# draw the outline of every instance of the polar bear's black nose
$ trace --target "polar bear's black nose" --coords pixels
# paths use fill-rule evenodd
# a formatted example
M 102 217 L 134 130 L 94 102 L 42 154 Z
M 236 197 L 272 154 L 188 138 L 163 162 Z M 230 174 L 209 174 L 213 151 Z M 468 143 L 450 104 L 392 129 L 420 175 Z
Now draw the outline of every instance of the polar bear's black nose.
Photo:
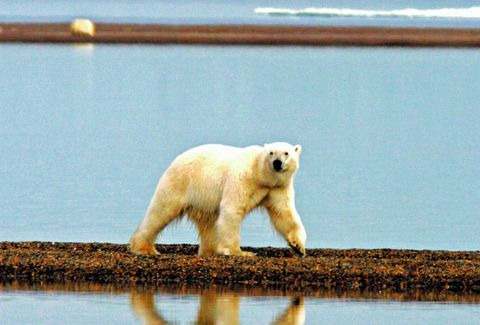
M 280 171 L 282 168 L 282 161 L 278 159 L 277 159 L 273 161 L 273 166 L 276 171 Z

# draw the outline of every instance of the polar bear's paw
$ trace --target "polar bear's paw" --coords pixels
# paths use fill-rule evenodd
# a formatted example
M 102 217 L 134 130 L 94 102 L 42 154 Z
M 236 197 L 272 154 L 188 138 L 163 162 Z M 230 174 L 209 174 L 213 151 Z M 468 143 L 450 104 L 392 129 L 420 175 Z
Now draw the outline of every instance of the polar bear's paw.
M 244 251 L 240 249 L 222 248 L 224 249 L 217 249 L 215 253 L 215 255 L 232 256 L 255 257 L 256 255 L 254 252 Z
M 301 227 L 297 227 L 292 230 L 286 237 L 289 246 L 291 247 L 295 254 L 301 257 L 305 257 L 306 255 L 305 244 L 306 236 L 305 229 L 304 231 L 303 226 Z
M 295 254 L 303 258 L 304 257 L 306 256 L 306 252 L 304 247 L 294 242 L 289 242 L 289 246 L 291 247 Z
M 240 252 L 239 256 L 250 257 L 255 257 L 256 255 L 257 254 L 252 252 L 240 250 Z
M 143 255 L 152 256 L 159 255 L 158 251 L 155 248 L 154 244 L 146 241 L 141 240 L 134 238 L 133 237 L 130 241 L 130 251 L 135 254 L 138 255 Z
M 130 246 L 131 253 L 132 252 L 137 255 L 141 255 L 152 256 L 159 255 L 158 251 L 155 249 L 154 245 L 144 245 L 146 246 L 134 247 Z

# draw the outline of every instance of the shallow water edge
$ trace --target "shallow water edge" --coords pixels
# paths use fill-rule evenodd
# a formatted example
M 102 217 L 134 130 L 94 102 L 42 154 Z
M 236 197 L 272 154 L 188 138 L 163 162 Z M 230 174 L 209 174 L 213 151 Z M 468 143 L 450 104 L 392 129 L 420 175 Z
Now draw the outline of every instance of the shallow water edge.
M 276 288 L 251 287 L 242 285 L 227 286 L 221 285 L 212 285 L 208 287 L 194 286 L 182 284 L 163 285 L 109 284 L 93 282 L 52 282 L 48 281 L 32 282 L 20 280 L 0 282 L 0 293 L 12 292 L 33 293 L 37 292 L 50 293 L 97 293 L 120 294 L 127 293 L 146 296 L 159 294 L 170 295 L 216 295 L 220 296 L 227 295 L 234 295 L 244 297 L 277 297 L 310 298 L 329 299 L 333 300 L 372 301 L 425 302 L 442 302 L 476 304 L 480 303 L 480 295 L 475 293 L 459 293 L 433 290 L 429 291 L 416 290 L 404 291 L 382 290 L 326 290 L 322 289 L 311 291 L 292 291 Z
M 138 285 L 121 286 L 88 282 L 43 283 L 29 283 L 17 281 L 7 283 L 0 283 L 0 299 L 4 318 L 7 322 L 18 323 L 66 323 L 90 323 L 97 322 L 106 323 L 183 324 L 249 324 L 253 323 L 268 324 L 304 324 L 315 323 L 326 318 L 336 320 L 335 323 L 350 323 L 355 319 L 359 323 L 371 324 L 371 319 L 387 321 L 400 324 L 405 323 L 405 318 L 413 317 L 414 323 L 420 323 L 419 318 L 433 318 L 445 323 L 445 315 L 448 321 L 463 322 L 475 319 L 475 310 L 480 298 L 475 294 L 466 294 L 412 291 L 408 292 L 376 291 L 349 291 L 319 290 L 305 293 L 270 289 L 239 287 L 231 288 L 214 285 L 209 288 L 192 287 L 183 285 L 167 286 Z M 361 311 L 369 313 L 359 320 L 357 315 Z M 22 312 L 28 307 L 29 313 Z

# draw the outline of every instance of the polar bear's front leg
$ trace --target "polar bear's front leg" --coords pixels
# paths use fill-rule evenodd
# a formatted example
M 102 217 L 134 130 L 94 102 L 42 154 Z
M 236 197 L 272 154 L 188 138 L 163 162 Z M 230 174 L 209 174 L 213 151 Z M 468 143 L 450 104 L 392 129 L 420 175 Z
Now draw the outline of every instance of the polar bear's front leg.
M 290 305 L 273 323 L 274 325 L 287 324 L 300 325 L 305 323 L 305 316 L 304 297 L 300 296 L 301 297 L 296 297 L 292 299 Z
M 294 195 L 295 197 L 293 186 L 289 186 L 288 188 L 281 188 L 272 190 L 269 194 L 265 206 L 267 209 L 272 223 L 275 228 L 284 238 L 287 242 L 298 255 L 305 256 L 305 249 L 306 233 L 302 222 L 295 208 Z
M 220 213 L 216 225 L 216 254 L 221 255 L 242 255 L 242 252 L 240 248 L 240 240 L 241 222 L 243 218 L 242 212 L 233 207 L 228 207 L 224 203 L 220 210 Z
M 240 248 L 240 241 L 241 223 L 246 213 L 245 209 L 236 205 L 232 200 L 223 200 L 220 207 L 220 213 L 216 225 L 216 246 L 215 253 L 218 255 L 254 256 L 256 255 L 251 252 L 242 251 Z
M 197 221 L 196 224 L 198 231 L 200 239 L 198 254 L 200 256 L 208 256 L 216 254 L 216 237 L 217 239 L 216 232 L 216 228 L 214 223 L 210 224 L 210 223 L 205 224 L 205 223 L 201 221 Z M 215 216 L 215 220 L 217 219 Z

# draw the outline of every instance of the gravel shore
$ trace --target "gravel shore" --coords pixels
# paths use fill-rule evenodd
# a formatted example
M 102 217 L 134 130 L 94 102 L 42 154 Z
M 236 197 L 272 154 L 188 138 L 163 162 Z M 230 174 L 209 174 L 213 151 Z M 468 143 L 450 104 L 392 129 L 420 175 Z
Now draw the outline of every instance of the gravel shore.
M 199 287 L 208 287 L 213 285 L 273 288 L 292 290 L 312 291 L 321 289 L 334 290 L 387 290 L 400 292 L 411 291 L 428 291 L 466 293 L 480 293 L 480 252 L 419 251 L 382 249 L 366 250 L 354 249 L 344 250 L 322 249 L 308 249 L 306 258 L 302 259 L 293 256 L 289 249 L 279 248 L 243 248 L 258 253 L 256 258 L 240 257 L 215 257 L 203 258 L 196 256 L 198 247 L 194 245 L 156 245 L 160 255 L 153 257 L 136 256 L 128 252 L 126 245 L 101 243 L 4 242 L 0 242 L 0 282 L 26 281 L 30 283 L 57 282 L 89 282 L 123 286 L 140 285 L 189 285 Z
M 61 43 L 83 42 L 90 43 L 133 43 L 156 44 L 206 44 L 229 45 L 280 45 L 309 46 L 395 46 L 424 47 L 480 47 L 480 29 L 448 28 L 403 28 L 381 27 L 345 27 L 311 26 L 225 25 L 172 25 L 150 24 L 110 24 L 94 22 L 95 36 L 73 34 L 68 23 L 0 23 L 0 42 L 38 42 Z

